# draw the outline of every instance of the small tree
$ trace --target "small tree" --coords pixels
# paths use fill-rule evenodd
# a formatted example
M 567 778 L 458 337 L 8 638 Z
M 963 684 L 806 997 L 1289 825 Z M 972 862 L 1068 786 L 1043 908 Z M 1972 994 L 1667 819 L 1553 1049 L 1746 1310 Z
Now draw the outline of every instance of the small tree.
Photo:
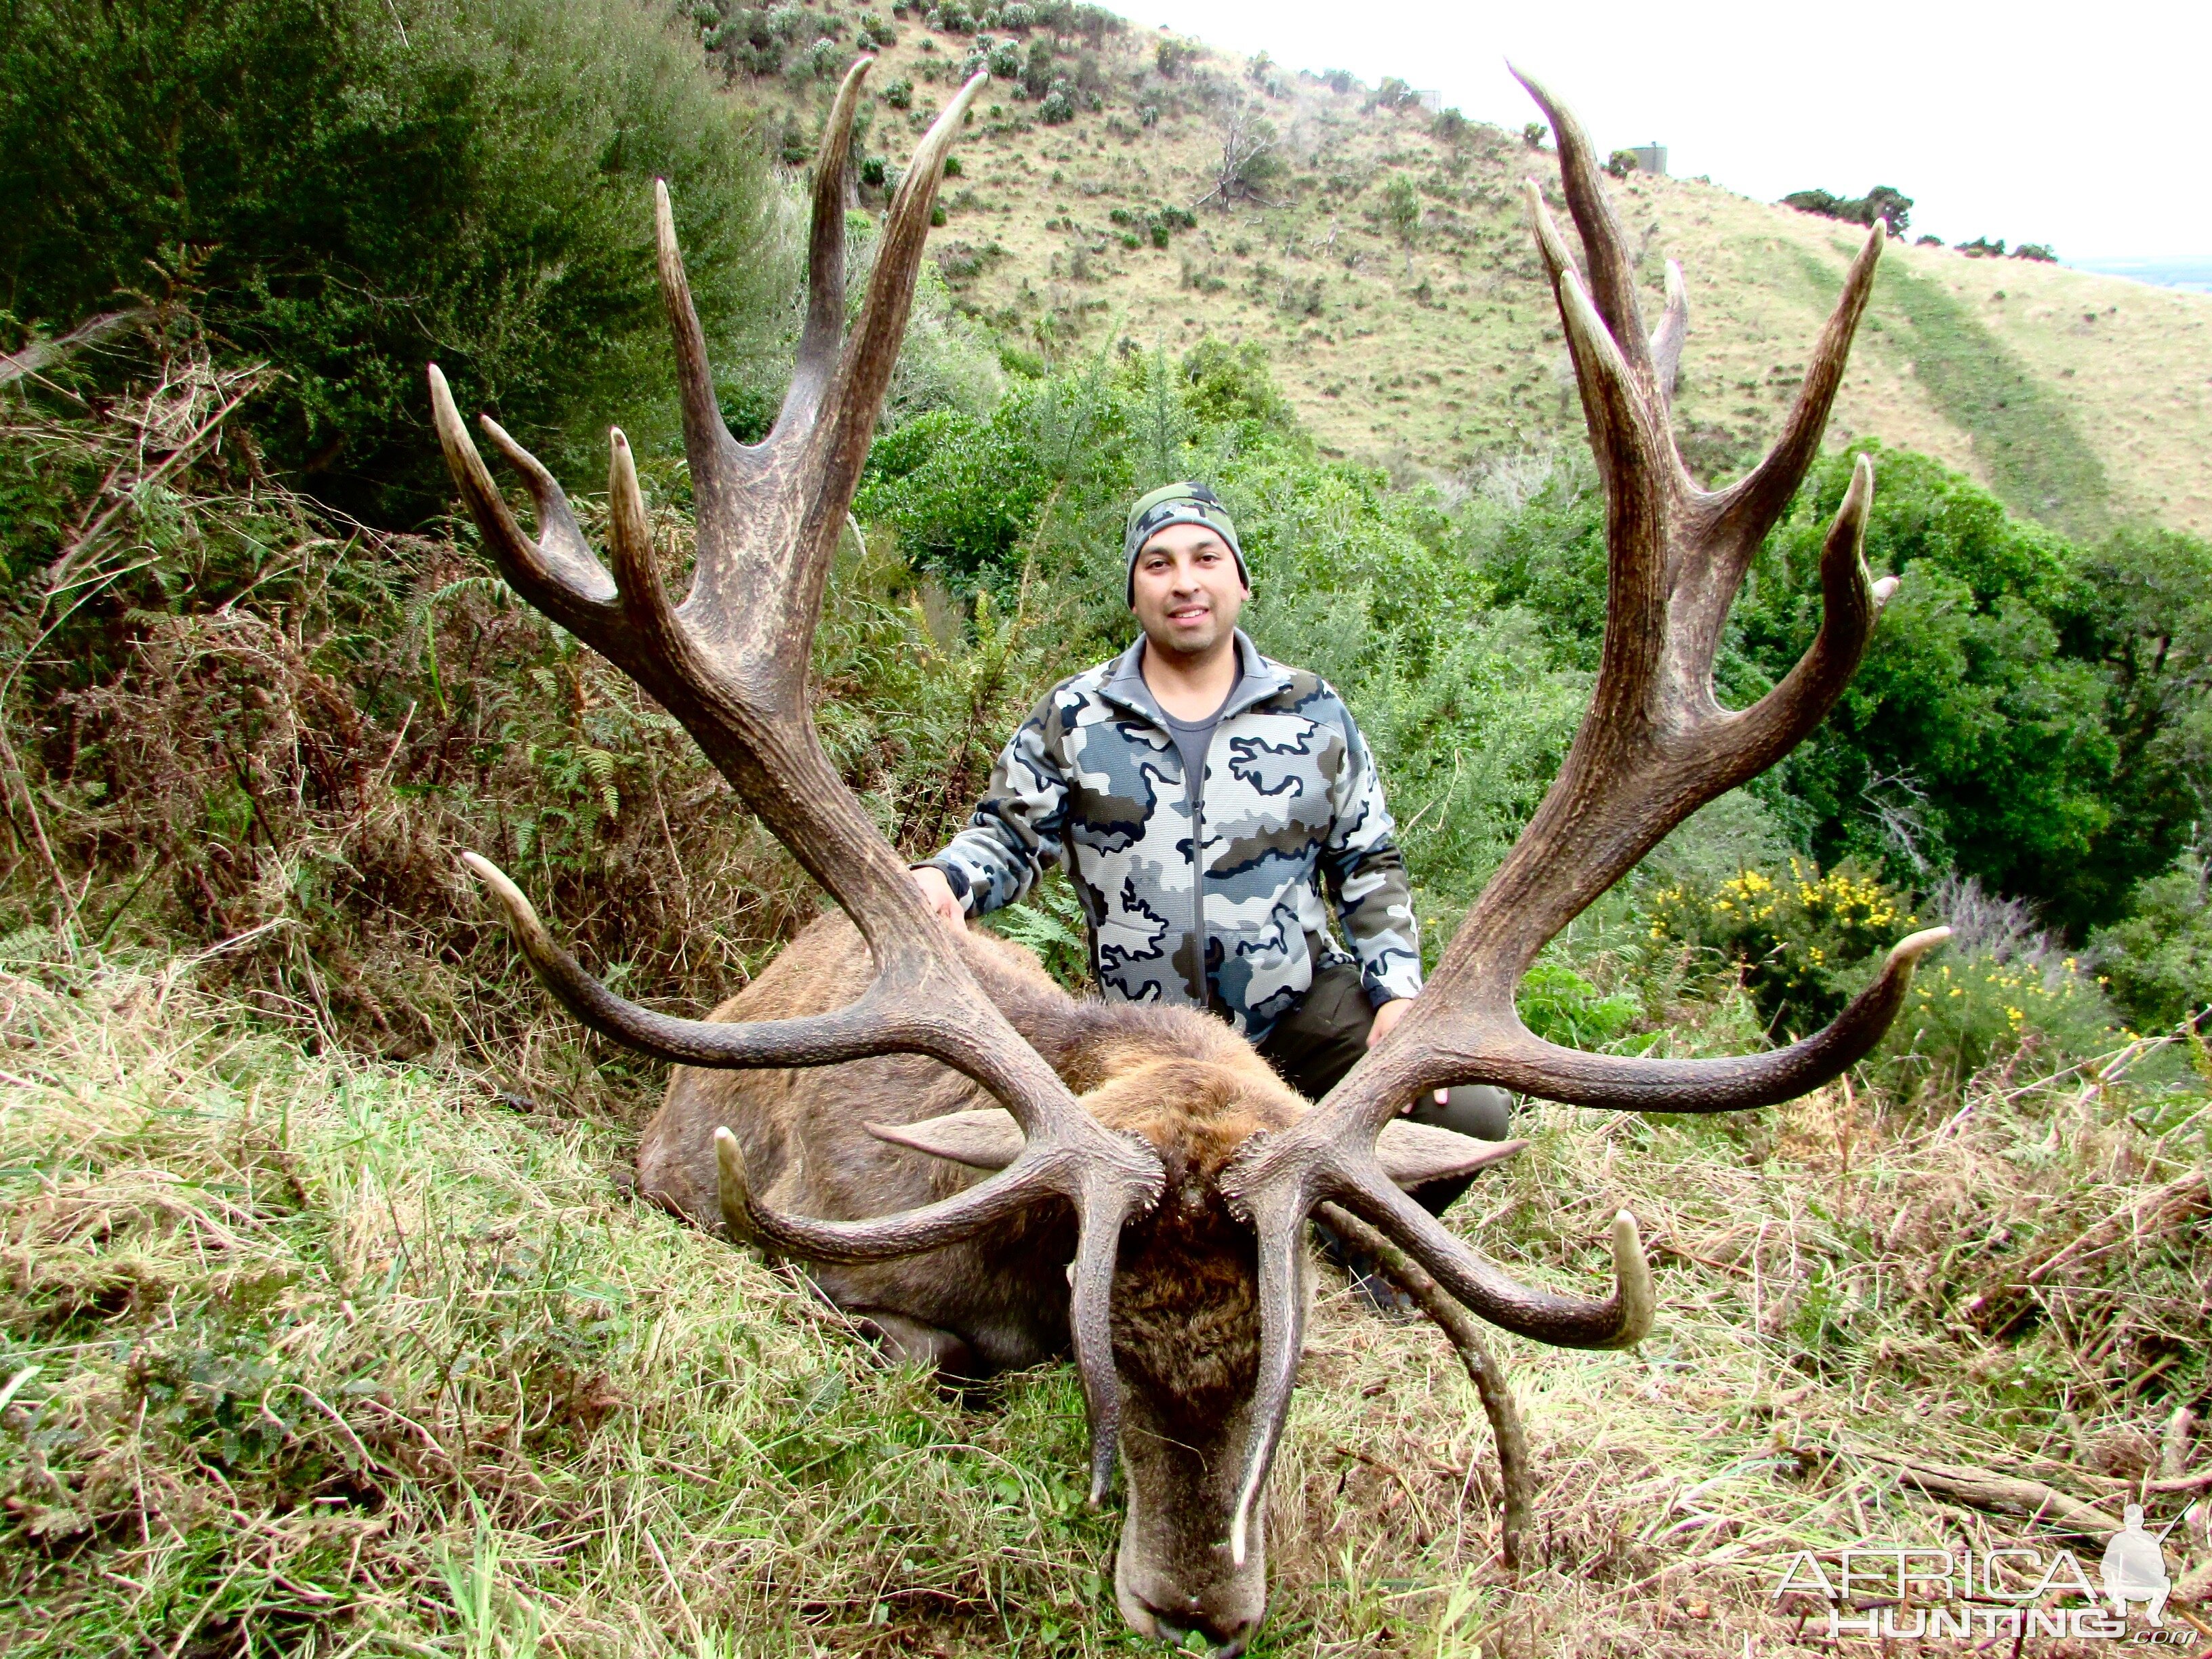
M 1610 154 L 1604 170 L 1615 179 L 1625 179 L 1631 173 L 1638 170 L 1639 163 L 1635 152 L 1628 149 L 1618 149 Z
M 1373 106 L 1393 111 L 1402 109 L 1417 104 L 1419 99 L 1410 83 L 1398 76 L 1385 76 L 1370 102 Z
M 1533 149 L 1539 149 L 1542 148 L 1549 131 L 1544 123 L 1531 120 L 1524 125 L 1522 134 L 1525 146 Z
M 1401 173 L 1390 179 L 1386 190 L 1386 215 L 1390 226 L 1401 241 L 1410 243 L 1420 222 L 1422 209 L 1418 190 L 1411 178 Z
M 1264 191 L 1282 172 L 1282 162 L 1273 153 L 1279 139 L 1275 127 L 1249 98 L 1240 94 L 1222 106 L 1220 151 L 1213 185 L 1193 206 L 1213 200 L 1225 210 L 1234 200 L 1250 199 L 1272 207 Z
M 1865 210 L 1863 217 L 1855 216 L 1858 222 L 1870 224 L 1877 218 L 1882 222 L 1892 236 L 1903 237 L 1907 232 L 1913 200 L 1892 186 L 1879 185 L 1869 190 L 1860 203 Z

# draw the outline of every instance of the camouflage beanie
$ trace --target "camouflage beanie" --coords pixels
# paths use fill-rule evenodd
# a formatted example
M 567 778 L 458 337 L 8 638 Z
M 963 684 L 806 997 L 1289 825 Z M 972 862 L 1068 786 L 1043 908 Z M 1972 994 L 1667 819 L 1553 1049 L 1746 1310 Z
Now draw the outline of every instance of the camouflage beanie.
M 1251 581 L 1231 518 L 1211 489 L 1200 483 L 1183 481 L 1164 486 L 1139 498 L 1130 509 L 1125 530 L 1125 555 L 1127 572 L 1127 602 L 1133 605 L 1133 572 L 1138 556 L 1148 540 L 1164 528 L 1180 524 L 1202 525 L 1218 533 L 1234 556 L 1241 580 L 1249 590 Z

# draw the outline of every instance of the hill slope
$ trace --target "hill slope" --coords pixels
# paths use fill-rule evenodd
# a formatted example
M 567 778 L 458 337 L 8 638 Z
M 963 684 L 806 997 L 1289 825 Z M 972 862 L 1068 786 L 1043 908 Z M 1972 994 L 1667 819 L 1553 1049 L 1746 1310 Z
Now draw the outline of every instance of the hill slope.
M 1292 74 L 1126 24 L 1091 8 L 1011 6 L 972 22 L 957 7 L 891 21 L 815 0 L 770 12 L 719 12 L 703 27 L 712 63 L 783 124 L 787 158 L 802 163 L 853 42 L 875 42 L 874 119 L 863 147 L 892 169 L 969 65 L 994 67 L 933 240 L 963 305 L 1051 355 L 1096 346 L 1107 336 L 1178 351 L 1205 335 L 1261 343 L 1300 416 L 1331 452 L 1449 473 L 1580 431 L 1553 310 L 1532 255 L 1518 193 L 1527 176 L 1556 194 L 1556 157 L 1498 129 L 1388 105 L 1347 77 Z M 2078 532 L 2134 518 L 2212 532 L 2212 299 L 2042 264 L 1894 246 L 1831 432 L 1921 449 L 1974 474 L 2016 508 Z M 1723 474 L 1760 445 L 1795 392 L 1802 362 L 1856 242 L 1856 229 L 1741 198 L 1700 180 L 1631 176 L 1615 191 L 1656 301 L 1666 258 L 1684 265 L 1693 307 L 1680 404 L 1693 467 Z M 1220 189 L 1224 137 L 1235 127 L 1260 151 L 1243 188 Z M 776 33 L 832 44 L 787 52 Z

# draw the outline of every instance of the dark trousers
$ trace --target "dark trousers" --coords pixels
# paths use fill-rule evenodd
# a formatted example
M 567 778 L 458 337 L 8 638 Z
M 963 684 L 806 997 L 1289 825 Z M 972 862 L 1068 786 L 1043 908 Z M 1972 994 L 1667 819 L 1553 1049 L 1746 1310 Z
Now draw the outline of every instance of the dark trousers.
M 1318 971 L 1305 997 L 1259 1046 L 1259 1051 L 1290 1085 L 1311 1100 L 1319 1101 L 1364 1054 L 1374 1012 L 1356 966 L 1341 963 Z M 1503 1140 L 1510 1133 L 1510 1097 L 1503 1088 L 1480 1085 L 1454 1086 L 1441 1105 L 1425 1091 L 1406 1115 L 1416 1121 L 1443 1127 L 1481 1140 Z M 1472 1183 L 1469 1176 L 1425 1185 L 1413 1194 L 1432 1212 L 1439 1214 Z

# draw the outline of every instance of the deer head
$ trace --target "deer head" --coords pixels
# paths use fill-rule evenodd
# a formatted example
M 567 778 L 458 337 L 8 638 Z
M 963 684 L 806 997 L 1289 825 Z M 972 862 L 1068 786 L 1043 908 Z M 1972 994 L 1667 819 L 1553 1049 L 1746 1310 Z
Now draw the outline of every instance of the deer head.
M 1209 1182 L 1249 1237 L 1257 1381 L 1230 1415 L 1243 1447 L 1221 1483 L 1235 1578 L 1257 1572 L 1258 1508 L 1291 1392 L 1304 1319 L 1303 1240 L 1309 1216 L 1327 1206 L 1409 1265 L 1449 1327 L 1454 1304 L 1505 1328 L 1557 1346 L 1613 1348 L 1641 1340 L 1654 1318 L 1652 1288 L 1632 1218 L 1615 1221 L 1616 1291 L 1599 1302 L 1522 1286 L 1399 1192 L 1377 1148 L 1380 1133 L 1419 1089 L 1489 1081 L 1553 1100 L 1621 1109 L 1727 1110 L 1779 1103 L 1832 1077 L 1869 1051 L 1899 1006 L 1912 965 L 1942 929 L 1900 943 L 1878 980 L 1826 1030 L 1787 1048 L 1743 1060 L 1667 1061 L 1577 1053 L 1533 1037 L 1515 1014 L 1514 988 L 1541 946 L 1696 808 L 1776 762 L 1820 720 L 1856 666 L 1887 585 L 1869 586 L 1859 550 L 1872 479 L 1863 459 L 1826 544 L 1824 626 L 1807 656 L 1771 694 L 1741 712 L 1719 707 L 1711 678 L 1723 620 L 1751 558 L 1813 459 L 1883 240 L 1872 228 L 1775 450 L 1741 483 L 1706 492 L 1683 469 L 1668 413 L 1686 311 L 1678 271 L 1656 333 L 1638 318 L 1632 264 L 1580 128 L 1541 89 L 1525 81 L 1557 132 L 1565 195 L 1588 257 L 1585 278 L 1531 185 L 1536 234 L 1564 320 L 1607 497 L 1611 585 L 1602 662 L 1593 702 L 1560 775 L 1399 1029 L 1310 1112 L 1246 1136 Z M 850 1006 L 821 1015 L 734 1024 L 662 1017 L 611 994 L 553 940 L 520 890 L 486 860 L 466 854 L 546 986 L 586 1025 L 644 1054 L 700 1067 L 816 1066 L 890 1051 L 923 1054 L 966 1073 L 1002 1102 L 1021 1138 L 1002 1169 L 957 1196 L 907 1212 L 846 1223 L 779 1213 L 749 1199 L 733 1146 L 720 1149 L 732 1224 L 799 1258 L 863 1262 L 911 1255 L 975 1236 L 1036 1205 L 1064 1201 L 1078 1217 L 1070 1326 L 1092 1434 L 1091 1499 L 1107 1493 L 1121 1410 L 1109 1303 L 1124 1228 L 1158 1204 L 1167 1176 L 1153 1146 L 1087 1110 L 983 994 L 953 937 L 926 911 L 905 866 L 826 760 L 808 710 L 806 672 L 826 580 L 903 334 L 944 156 L 986 76 L 964 86 L 923 137 L 888 214 L 860 318 L 843 338 L 844 195 L 864 57 L 843 82 L 825 131 L 814 181 L 808 304 L 793 378 L 773 430 L 759 446 L 738 445 L 722 423 L 663 187 L 655 194 L 659 276 L 675 340 L 698 538 L 692 589 L 679 606 L 664 591 L 628 444 L 611 434 L 610 573 L 591 551 L 557 483 L 493 421 L 481 423 L 534 500 L 538 534 L 525 534 L 495 485 L 434 365 L 428 380 L 447 460 L 503 576 L 526 599 L 629 674 L 681 722 L 749 805 L 853 919 L 872 955 L 874 980 Z

